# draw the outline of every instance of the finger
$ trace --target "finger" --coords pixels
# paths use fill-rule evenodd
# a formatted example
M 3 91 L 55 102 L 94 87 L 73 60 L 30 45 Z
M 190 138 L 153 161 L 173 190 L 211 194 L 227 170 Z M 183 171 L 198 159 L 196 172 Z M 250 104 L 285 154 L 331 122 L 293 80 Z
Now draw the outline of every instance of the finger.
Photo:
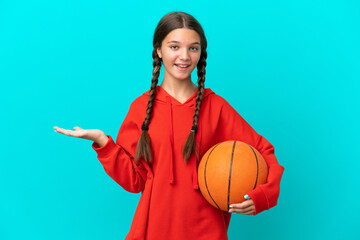
M 255 213 L 255 210 L 252 209 L 250 210 L 243 212 L 245 211 L 232 211 L 232 213 L 237 214 L 252 215 Z
M 253 204 L 252 200 L 247 200 L 243 202 L 242 203 L 232 204 L 228 207 L 232 208 L 241 209 L 246 208 L 252 205 Z
M 73 136 L 73 131 L 71 130 L 66 130 L 65 129 L 64 134 L 68 136 Z
M 251 210 L 244 212 L 241 214 L 248 215 L 253 215 L 255 212 L 255 210 L 251 209 Z
M 54 131 L 61 133 L 65 134 L 64 133 L 65 129 L 61 128 L 56 128 L 56 130 Z
M 252 206 L 244 209 L 233 209 L 233 208 L 228 211 L 230 211 L 235 213 L 242 214 L 254 211 L 255 209 L 256 208 Z
M 244 212 L 250 211 L 256 208 L 252 205 L 251 206 L 241 209 L 239 209 L 239 211 Z
M 73 136 L 73 132 L 74 131 L 61 128 L 58 128 L 56 131 L 62 134 L 69 136 Z
M 241 213 L 249 211 L 254 209 L 254 206 L 251 205 L 251 206 L 244 208 L 230 208 L 229 211 L 236 212 L 241 212 Z
M 81 130 L 83 129 L 77 126 L 75 126 L 74 129 L 77 130 Z
M 63 129 L 58 127 L 53 127 L 55 128 L 55 132 L 57 132 L 62 133 L 63 131 Z

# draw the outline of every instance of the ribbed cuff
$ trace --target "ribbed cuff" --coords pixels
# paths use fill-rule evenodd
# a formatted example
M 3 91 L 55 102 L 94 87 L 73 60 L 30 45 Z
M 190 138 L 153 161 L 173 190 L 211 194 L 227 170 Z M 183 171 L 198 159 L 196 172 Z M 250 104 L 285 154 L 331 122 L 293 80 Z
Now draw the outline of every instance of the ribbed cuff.
M 265 210 L 269 209 L 269 203 L 266 195 L 261 186 L 262 185 L 258 185 L 255 189 L 247 193 L 248 196 L 253 200 L 255 207 L 255 211 L 254 215 L 256 215 L 261 212 Z
M 92 147 L 97 153 L 98 155 L 102 157 L 106 157 L 108 156 L 112 153 L 114 148 L 116 148 L 116 144 L 113 139 L 110 135 L 105 135 L 109 138 L 108 140 L 104 146 L 100 147 L 99 146 L 96 142 L 93 142 Z

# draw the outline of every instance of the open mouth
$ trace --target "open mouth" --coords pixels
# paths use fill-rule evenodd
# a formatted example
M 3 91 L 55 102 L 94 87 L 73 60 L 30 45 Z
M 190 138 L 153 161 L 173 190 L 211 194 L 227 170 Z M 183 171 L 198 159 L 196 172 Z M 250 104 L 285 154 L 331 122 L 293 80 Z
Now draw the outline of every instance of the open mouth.
M 184 71 L 188 69 L 190 65 L 180 64 L 175 64 L 176 68 L 181 71 Z

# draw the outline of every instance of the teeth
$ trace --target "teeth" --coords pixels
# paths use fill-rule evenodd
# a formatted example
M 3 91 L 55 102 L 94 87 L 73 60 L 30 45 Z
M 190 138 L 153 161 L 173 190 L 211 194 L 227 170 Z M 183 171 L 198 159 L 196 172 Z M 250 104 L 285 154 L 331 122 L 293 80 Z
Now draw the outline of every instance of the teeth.
M 187 67 L 189 65 L 179 65 L 177 66 L 183 67 Z

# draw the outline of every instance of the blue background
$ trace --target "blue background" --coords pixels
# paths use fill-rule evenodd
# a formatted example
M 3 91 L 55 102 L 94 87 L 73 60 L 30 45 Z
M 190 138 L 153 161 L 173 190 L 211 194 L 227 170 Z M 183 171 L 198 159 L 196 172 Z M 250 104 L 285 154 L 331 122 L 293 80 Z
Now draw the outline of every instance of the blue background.
M 87 129 L 99 129 L 115 137 L 132 101 L 150 87 L 152 68 L 152 36 L 157 23 L 164 14 L 173 11 L 185 11 L 195 16 L 204 28 L 208 42 L 208 56 L 205 86 L 223 97 L 262 135 L 274 145 L 279 163 L 285 167 L 277 206 L 256 216 L 233 215 L 228 232 L 230 239 L 359 239 L 359 149 L 360 11 L 360 3 L 355 0 L 321 1 L 317 0 L 279 1 L 158 1 L 41 1 L 0 0 L 0 91 L 1 109 L 0 226 L 0 239 L 124 239 L 129 229 L 140 195 L 127 192 L 105 174 L 90 141 L 66 136 L 53 132 L 53 125 L 69 129 L 78 126 Z

